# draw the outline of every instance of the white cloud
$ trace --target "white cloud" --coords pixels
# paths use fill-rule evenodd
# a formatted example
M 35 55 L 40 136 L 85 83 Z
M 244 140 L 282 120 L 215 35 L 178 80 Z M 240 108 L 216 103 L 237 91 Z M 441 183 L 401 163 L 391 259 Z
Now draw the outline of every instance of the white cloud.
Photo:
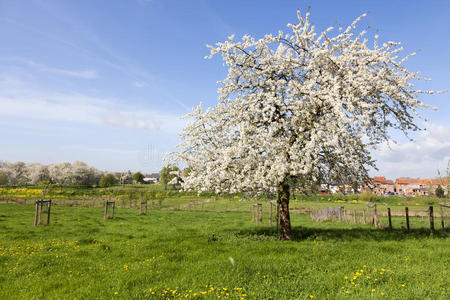
M 153 130 L 160 129 L 156 122 L 152 120 L 136 119 L 136 115 L 130 112 L 126 113 L 122 112 L 116 113 L 109 113 L 104 119 L 108 124 L 119 127 L 124 127 L 130 129 L 136 129 Z
M 0 115 L 22 118 L 73 122 L 89 124 L 113 126 L 133 130 L 148 130 L 170 132 L 179 132 L 184 126 L 184 121 L 175 115 L 166 114 L 146 108 L 120 104 L 116 99 L 109 99 L 91 96 L 79 93 L 71 92 L 53 92 L 43 91 L 39 89 L 28 85 L 15 78 L 0 78 Z
M 141 88 L 146 86 L 147 84 L 145 82 L 139 81 L 134 81 L 133 83 L 132 81 L 132 86 L 134 87 Z
M 377 165 L 380 171 L 372 173 L 384 175 L 390 178 L 402 177 L 433 177 L 437 176 L 437 170 L 444 171 L 450 158 L 450 128 L 440 125 L 429 123 L 427 126 L 427 130 L 420 132 L 416 140 L 397 144 L 391 143 L 390 147 L 386 144 L 382 144 L 377 150 L 373 152 L 374 157 L 378 159 Z

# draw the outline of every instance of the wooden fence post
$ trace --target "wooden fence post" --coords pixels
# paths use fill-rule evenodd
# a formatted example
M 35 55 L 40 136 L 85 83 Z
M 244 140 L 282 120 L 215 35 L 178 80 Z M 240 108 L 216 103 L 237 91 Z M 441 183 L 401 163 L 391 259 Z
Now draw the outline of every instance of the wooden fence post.
M 38 201 L 36 201 L 35 204 L 35 215 L 34 222 L 34 226 L 37 226 L 38 222 L 38 212 L 39 214 L 38 208 L 39 210 L 38 206 L 39 208 L 38 203 Z
M 269 225 L 271 228 L 272 224 L 272 204 L 273 203 L 269 202 L 270 209 L 269 210 Z
M 107 219 L 107 207 L 108 205 L 106 201 L 104 204 L 104 219 Z
M 433 206 L 430 206 L 429 209 L 429 213 L 430 229 L 433 234 L 434 232 L 434 219 L 433 210 Z
M 261 204 L 260 203 L 258 207 L 259 213 L 259 220 L 257 221 L 262 222 L 263 220 L 263 205 Z
M 47 205 L 48 205 L 47 220 L 47 225 L 51 224 L 50 223 L 50 217 L 51 203 L 52 205 L 51 200 L 47 200 L 49 201 Z
M 444 216 L 443 211 L 443 206 L 444 205 L 440 204 L 440 208 L 441 220 L 442 230 L 445 230 Z
M 389 208 L 387 208 L 388 214 L 388 219 L 389 225 L 388 225 L 390 230 L 392 230 L 392 226 L 391 215 L 391 209 Z
M 41 204 L 39 205 L 38 210 L 38 225 L 41 224 L 42 208 L 43 208 Z M 40 201 L 38 202 L 40 203 Z
M 363 214 L 363 224 L 366 224 L 366 215 L 365 210 L 364 208 L 362 212 Z
M 353 223 L 356 223 L 356 210 L 354 210 L 353 213 Z
M 407 231 L 410 231 L 409 214 L 409 208 L 407 207 L 405 207 L 405 211 L 406 221 Z

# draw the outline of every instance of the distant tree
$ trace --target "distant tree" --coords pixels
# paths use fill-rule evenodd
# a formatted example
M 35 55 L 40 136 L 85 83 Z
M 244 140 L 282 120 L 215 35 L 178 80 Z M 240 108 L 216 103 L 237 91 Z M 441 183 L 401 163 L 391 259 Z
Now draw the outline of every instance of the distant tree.
M 443 188 L 443 198 L 445 195 L 445 190 L 447 191 L 447 196 L 450 197 L 450 158 L 448 161 L 446 172 L 446 176 L 442 177 L 439 169 L 437 169 L 440 180 L 443 185 L 447 185 L 446 186 L 444 190 Z M 432 187 L 431 181 L 430 180 L 430 190 Z
M 102 187 L 108 187 L 112 186 L 117 183 L 117 180 L 113 174 L 107 174 L 103 176 L 102 176 L 99 182 L 99 186 Z
M 167 188 L 167 184 L 173 180 L 176 176 L 177 175 L 171 172 L 178 171 L 179 171 L 179 168 L 177 166 L 171 165 L 166 165 L 160 172 L 160 181 L 164 186 L 165 190 Z
M 70 163 L 66 162 L 65 163 L 53 164 L 49 166 L 48 167 L 49 174 L 50 176 L 51 182 L 59 186 L 70 184 L 72 180 L 72 167 Z
M 50 181 L 50 176 L 49 171 L 47 166 L 37 163 L 33 163 L 31 164 L 27 164 L 27 170 L 29 181 L 30 179 L 29 183 L 33 185 L 37 185 L 42 181 Z
M 4 172 L 0 171 L 0 186 L 5 185 L 7 185 L 9 181 L 8 178 L 8 177 Z
M 444 196 L 445 191 L 444 190 L 441 185 L 438 185 L 438 186 L 435 191 L 435 195 L 439 198 L 443 198 Z
M 71 169 L 71 177 L 70 175 L 71 184 L 82 185 L 92 185 L 97 183 L 103 174 L 104 173 L 100 171 L 93 167 L 92 167 L 81 161 L 76 161 L 76 162 L 72 164 Z
M 27 169 L 26 164 L 23 162 L 18 162 L 10 164 L 10 168 L 12 172 L 12 178 L 10 178 L 10 180 L 13 184 L 18 185 L 25 185 L 29 183 L 29 181 Z
M 123 187 L 123 185 L 132 183 L 133 177 L 133 175 L 129 169 L 128 171 L 121 174 L 120 179 L 120 183 L 121 183 Z
M 143 183 L 144 175 L 142 173 L 138 172 L 136 172 L 133 176 L 133 180 L 137 183 Z
M 66 163 L 52 164 L 47 166 L 39 163 L 30 163 L 26 164 L 22 162 L 10 163 L 0 161 L 0 172 L 8 178 L 8 183 L 14 185 L 21 185 L 28 184 L 37 185 L 42 181 L 47 181 L 60 186 L 71 184 L 86 185 L 96 184 L 103 174 L 103 172 L 78 160 L 74 164 Z
M 52 189 L 53 185 L 49 180 L 44 180 L 46 179 L 42 180 L 37 184 L 38 186 L 41 190 L 42 196 L 41 194 L 42 200 L 45 200 L 46 196 L 49 194 Z

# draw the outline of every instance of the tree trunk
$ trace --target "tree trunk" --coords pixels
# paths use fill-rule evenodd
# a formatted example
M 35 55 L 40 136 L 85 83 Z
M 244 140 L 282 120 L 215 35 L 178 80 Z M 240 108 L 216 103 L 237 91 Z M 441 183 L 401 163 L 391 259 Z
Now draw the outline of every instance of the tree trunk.
M 291 240 L 291 229 L 289 209 L 289 202 L 290 192 L 289 185 L 287 179 L 286 179 L 279 185 L 278 200 L 280 207 L 280 231 L 279 236 L 280 240 Z

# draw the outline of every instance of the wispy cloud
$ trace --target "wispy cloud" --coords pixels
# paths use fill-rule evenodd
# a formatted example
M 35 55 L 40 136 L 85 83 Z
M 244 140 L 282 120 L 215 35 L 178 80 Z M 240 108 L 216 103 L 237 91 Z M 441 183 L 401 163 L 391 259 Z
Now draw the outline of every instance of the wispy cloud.
M 148 120 L 140 119 L 136 119 L 135 114 L 128 112 L 129 113 L 120 112 L 115 114 L 111 113 L 104 117 L 105 122 L 111 125 L 118 127 L 122 127 L 130 129 L 154 130 L 160 129 L 158 125 L 154 120 L 146 119 Z
M 5 60 L 14 63 L 18 63 L 35 70 L 41 72 L 51 73 L 61 75 L 75 77 L 85 79 L 94 79 L 98 78 L 98 73 L 94 70 L 73 70 L 51 67 L 47 66 L 47 65 L 30 60 L 19 58 L 10 58 Z
M 52 73 L 82 78 L 87 79 L 94 79 L 98 78 L 98 74 L 95 70 L 75 71 L 61 69 L 49 68 L 43 68 L 42 71 Z
M 102 98 L 74 92 L 51 92 L 28 86 L 23 82 L 16 78 L 2 77 L 0 73 L 0 115 L 22 118 L 61 121 L 111 126 L 116 127 L 133 130 L 144 130 L 170 132 L 177 133 L 184 125 L 184 121 L 177 116 L 152 110 L 148 108 L 139 107 L 135 107 L 131 105 L 121 105 L 120 102 L 125 103 L 130 103 L 126 101 L 117 101 L 117 99 Z

